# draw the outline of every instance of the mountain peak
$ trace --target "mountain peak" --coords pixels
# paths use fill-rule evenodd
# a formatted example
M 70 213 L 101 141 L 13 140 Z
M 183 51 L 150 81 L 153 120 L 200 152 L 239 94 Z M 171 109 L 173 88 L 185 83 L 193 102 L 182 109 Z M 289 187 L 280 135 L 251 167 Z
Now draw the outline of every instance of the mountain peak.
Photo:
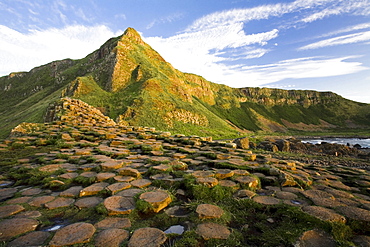
M 140 34 L 133 28 L 130 27 L 126 29 L 122 37 L 123 38 L 127 37 L 128 38 L 135 41 L 140 44 L 144 44 L 144 41 L 142 39 Z

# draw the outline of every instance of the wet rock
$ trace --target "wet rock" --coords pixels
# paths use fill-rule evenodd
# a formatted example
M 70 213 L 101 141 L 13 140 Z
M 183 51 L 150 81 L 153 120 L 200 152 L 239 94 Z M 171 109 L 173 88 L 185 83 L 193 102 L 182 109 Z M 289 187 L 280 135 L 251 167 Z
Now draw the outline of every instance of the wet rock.
M 214 223 L 205 223 L 197 226 L 196 233 L 201 236 L 206 240 L 211 239 L 227 239 L 231 233 L 226 226 Z
M 112 229 L 107 229 L 100 232 L 96 235 L 95 240 L 95 245 L 93 246 L 102 247 L 117 247 L 121 246 L 121 243 L 129 238 L 129 232 L 125 230 L 116 228 L 110 228 Z
M 109 216 L 110 215 L 114 215 L 129 214 L 135 209 L 135 202 L 133 198 L 132 197 L 112 196 L 107 198 L 104 201 L 104 205 L 108 211 Z
M 57 231 L 52 239 L 49 244 L 52 247 L 56 247 L 68 245 L 78 244 L 85 243 L 89 242 L 96 230 L 94 226 L 92 224 L 86 223 L 76 223 L 69 225 L 60 229 Z
M 18 213 L 26 209 L 23 206 L 19 205 L 5 205 L 0 207 L 0 218 L 4 218 Z
M 150 247 L 158 247 L 165 242 L 167 238 L 165 233 L 159 229 L 155 228 L 145 227 L 147 228 L 142 228 L 135 230 L 135 231 L 129 241 L 128 246 L 129 247 L 143 247 L 141 246 Z
M 6 219 L 0 222 L 0 241 L 7 241 L 16 236 L 22 234 L 32 231 L 34 231 L 38 225 L 39 224 L 37 220 L 33 219 L 23 218 L 14 218 L 10 219 Z
M 200 219 L 208 219 L 219 218 L 223 215 L 224 211 L 219 207 L 214 205 L 208 204 L 201 204 L 197 206 L 196 211 L 197 214 Z
M 50 233 L 48 232 L 39 231 L 35 231 L 33 232 L 27 233 L 27 234 L 20 237 L 12 241 L 7 245 L 10 247 L 15 247 L 34 246 L 45 246 L 45 241 L 50 237 Z

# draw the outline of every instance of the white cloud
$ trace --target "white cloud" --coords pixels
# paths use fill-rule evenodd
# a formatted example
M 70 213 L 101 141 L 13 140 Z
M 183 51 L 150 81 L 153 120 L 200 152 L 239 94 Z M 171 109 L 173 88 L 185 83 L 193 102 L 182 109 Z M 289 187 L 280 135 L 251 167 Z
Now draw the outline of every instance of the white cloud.
M 146 29 L 149 29 L 158 24 L 170 23 L 181 19 L 184 16 L 183 13 L 174 13 L 174 14 L 164 17 L 153 20 L 150 24 L 147 25 Z
M 353 34 L 346 35 L 333 38 L 327 39 L 310 44 L 299 48 L 298 50 L 303 50 L 316 49 L 330 46 L 334 46 L 348 44 L 370 41 L 370 31 L 365 31 L 367 32 L 361 32 Z
M 248 79 L 253 78 L 254 84 L 261 85 L 273 83 L 287 79 L 317 78 L 335 76 L 355 73 L 369 69 L 358 62 L 351 62 L 346 60 L 358 58 L 353 56 L 351 57 L 328 58 L 314 57 L 309 57 L 282 61 L 274 64 L 270 64 L 255 66 L 245 66 L 240 69 L 243 72 L 248 75 Z
M 22 71 L 27 71 L 37 66 L 56 60 L 68 58 L 78 59 L 83 57 L 95 50 L 111 37 L 121 35 L 123 31 L 114 32 L 105 26 L 101 25 L 88 27 L 84 26 L 69 26 L 62 29 L 58 29 L 54 28 L 41 31 L 33 30 L 27 34 L 23 34 L 7 27 L 0 25 L 0 54 L 0 75 L 5 75 L 11 72 Z

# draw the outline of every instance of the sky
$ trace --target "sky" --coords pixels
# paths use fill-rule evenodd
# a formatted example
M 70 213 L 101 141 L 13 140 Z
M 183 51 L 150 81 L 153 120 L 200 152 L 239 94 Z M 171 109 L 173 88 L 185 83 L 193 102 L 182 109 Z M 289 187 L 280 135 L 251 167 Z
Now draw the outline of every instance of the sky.
M 53 61 L 67 58 L 80 59 L 97 49 L 109 38 L 121 35 L 127 27 L 131 27 L 137 30 L 146 42 L 162 55 L 165 60 L 181 71 L 200 75 L 210 81 L 238 88 L 243 87 L 264 87 L 288 89 L 303 89 L 335 92 L 348 99 L 360 102 L 370 103 L 370 0 L 126 0 L 0 0 L 0 76 L 5 76 L 11 72 L 28 71 L 33 68 Z

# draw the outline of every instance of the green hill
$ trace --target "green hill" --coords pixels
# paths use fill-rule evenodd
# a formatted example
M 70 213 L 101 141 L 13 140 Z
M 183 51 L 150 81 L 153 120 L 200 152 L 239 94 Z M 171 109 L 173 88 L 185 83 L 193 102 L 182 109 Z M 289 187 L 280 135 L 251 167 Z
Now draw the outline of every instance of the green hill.
M 97 50 L 81 60 L 68 59 L 54 62 L 35 68 L 28 72 L 14 73 L 0 78 L 0 138 L 6 137 L 10 130 L 22 122 L 45 122 L 46 110 L 51 103 L 65 96 L 79 99 L 97 108 L 104 114 L 124 125 L 146 126 L 155 127 L 160 130 L 205 136 L 210 135 L 216 138 L 234 137 L 241 133 L 261 131 L 267 132 L 312 131 L 370 128 L 370 105 L 350 101 L 330 92 L 324 92 L 259 88 L 245 88 L 237 89 L 210 82 L 199 76 L 178 71 L 146 43 L 134 29 L 128 28 L 123 35 L 109 40 Z

